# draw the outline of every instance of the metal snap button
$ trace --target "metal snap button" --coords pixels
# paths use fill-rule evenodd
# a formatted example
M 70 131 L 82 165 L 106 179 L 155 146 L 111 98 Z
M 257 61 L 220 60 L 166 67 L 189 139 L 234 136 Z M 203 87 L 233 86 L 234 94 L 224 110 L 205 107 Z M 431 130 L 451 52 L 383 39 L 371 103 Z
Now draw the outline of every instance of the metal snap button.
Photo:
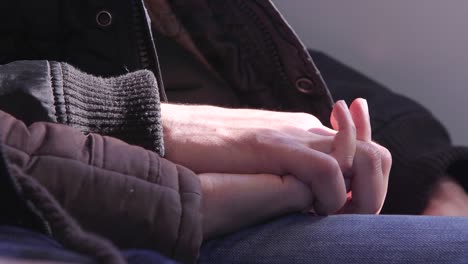
M 99 26 L 103 27 L 107 27 L 111 25 L 112 23 L 112 17 L 111 13 L 105 10 L 101 10 L 103 11 L 99 11 L 96 16 L 96 22 Z
M 310 94 L 314 93 L 314 90 L 315 86 L 313 82 L 313 81 L 308 78 L 301 78 L 296 81 L 296 89 L 301 92 L 306 94 Z

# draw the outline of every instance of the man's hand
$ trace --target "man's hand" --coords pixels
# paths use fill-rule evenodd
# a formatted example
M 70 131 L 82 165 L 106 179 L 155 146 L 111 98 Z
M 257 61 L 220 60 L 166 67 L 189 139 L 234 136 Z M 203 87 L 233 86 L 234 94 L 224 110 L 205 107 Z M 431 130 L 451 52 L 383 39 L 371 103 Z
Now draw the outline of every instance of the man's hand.
M 325 127 L 313 116 L 301 113 L 289 113 L 244 109 L 230 109 L 206 106 L 162 105 L 162 112 L 166 151 L 166 158 L 189 168 L 198 173 L 213 173 L 293 175 L 306 184 L 311 190 L 314 195 L 313 207 L 318 213 L 328 214 L 336 212 L 346 202 L 346 188 L 339 164 L 344 169 L 351 167 L 355 150 L 355 134 L 351 117 L 344 103 L 338 103 L 338 108 L 334 112 L 335 118 L 340 125 L 339 133 Z M 340 142 L 334 143 L 335 138 Z M 341 158 L 345 160 L 337 162 Z

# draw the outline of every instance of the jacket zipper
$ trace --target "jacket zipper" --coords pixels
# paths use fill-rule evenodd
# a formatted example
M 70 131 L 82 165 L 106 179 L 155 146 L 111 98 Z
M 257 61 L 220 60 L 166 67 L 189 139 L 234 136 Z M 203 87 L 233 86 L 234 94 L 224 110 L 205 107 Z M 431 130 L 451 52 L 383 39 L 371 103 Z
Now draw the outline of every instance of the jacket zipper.
M 258 27 L 262 32 L 261 36 L 260 36 L 265 44 L 265 48 L 272 57 L 273 58 L 276 71 L 278 72 L 281 80 L 281 85 L 278 87 L 291 87 L 291 83 L 283 66 L 280 59 L 280 55 L 275 45 L 271 34 L 264 24 L 252 8 L 245 3 L 248 1 L 242 0 L 237 1 L 237 6 L 241 9 L 242 13 L 248 16 Z
M 276 46 L 271 33 L 253 9 L 253 8 L 248 5 L 248 1 L 238 0 L 237 3 L 240 8 L 248 17 L 252 18 L 254 22 L 262 32 L 261 37 L 265 44 L 265 47 L 269 52 L 272 56 L 274 61 L 275 67 L 278 72 L 281 79 L 281 86 L 286 87 L 291 87 L 295 90 L 297 88 L 295 83 L 290 81 L 287 73 L 281 61 L 280 57 L 281 57 Z M 312 79 L 313 82 L 317 82 L 319 86 L 319 89 L 324 89 L 324 91 L 320 91 L 319 94 L 323 92 L 329 97 L 329 101 L 330 105 L 333 104 L 330 93 L 326 87 L 327 87 L 326 83 L 320 75 L 314 75 L 315 79 Z M 329 119 L 325 119 L 321 122 L 327 123 Z M 271 0 L 267 0 L 272 6 Z
M 143 68 L 152 70 L 156 78 L 157 83 L 159 88 L 159 95 L 161 101 L 167 102 L 167 98 L 166 96 L 163 82 L 158 58 L 152 36 L 151 27 L 148 16 L 145 9 L 144 5 L 143 0 L 131 0 L 134 26 L 136 38 L 137 47 L 140 63 Z

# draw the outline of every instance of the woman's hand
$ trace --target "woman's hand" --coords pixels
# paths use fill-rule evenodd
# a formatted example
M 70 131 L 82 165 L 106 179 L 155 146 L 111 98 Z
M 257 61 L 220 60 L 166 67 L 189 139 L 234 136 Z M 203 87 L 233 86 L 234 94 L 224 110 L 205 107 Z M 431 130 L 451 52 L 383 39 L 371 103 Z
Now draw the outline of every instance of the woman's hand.
M 310 207 L 312 200 L 312 194 L 307 186 L 292 176 L 281 176 L 266 174 L 249 175 L 247 174 L 229 174 L 209 173 L 207 174 L 199 174 L 202 188 L 202 207 L 204 238 L 207 239 L 220 235 L 229 233 L 270 218 L 290 213 L 303 211 Z

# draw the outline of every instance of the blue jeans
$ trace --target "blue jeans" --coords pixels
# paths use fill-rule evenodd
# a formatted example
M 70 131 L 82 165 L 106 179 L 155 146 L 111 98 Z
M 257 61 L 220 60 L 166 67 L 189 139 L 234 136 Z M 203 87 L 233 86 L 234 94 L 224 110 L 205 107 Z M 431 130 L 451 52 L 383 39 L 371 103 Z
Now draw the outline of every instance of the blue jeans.
M 283 217 L 273 221 L 252 227 L 223 238 L 206 242 L 202 247 L 199 263 L 357 263 L 410 263 L 414 264 L 447 263 L 468 263 L 468 218 L 456 217 L 389 216 L 367 216 L 345 215 L 325 217 L 314 217 L 297 214 Z M 47 237 L 37 233 L 19 228 L 0 226 L 0 257 L 13 257 L 25 259 L 53 260 L 77 263 L 95 263 L 91 259 L 65 249 L 61 245 Z M 143 250 L 127 250 L 122 253 L 129 263 L 161 263 L 168 264 L 173 262 L 151 251 Z
M 28 260 L 59 261 L 65 263 L 97 264 L 95 260 L 88 257 L 66 249 L 60 244 L 48 237 L 39 233 L 24 229 L 10 226 L 0 226 L 0 260 L 12 258 L 19 259 Z M 122 251 L 122 254 L 129 264 L 175 264 L 175 262 L 164 257 L 153 251 L 147 250 L 140 250 L 128 250 Z
M 223 238 L 206 242 L 203 246 L 199 263 L 263 263 L 267 264 L 282 263 L 398 263 L 426 264 L 433 263 L 468 263 L 468 218 L 456 217 L 395 216 L 369 216 L 345 215 L 325 217 L 313 217 L 306 215 L 290 215 L 271 222 L 253 227 Z

